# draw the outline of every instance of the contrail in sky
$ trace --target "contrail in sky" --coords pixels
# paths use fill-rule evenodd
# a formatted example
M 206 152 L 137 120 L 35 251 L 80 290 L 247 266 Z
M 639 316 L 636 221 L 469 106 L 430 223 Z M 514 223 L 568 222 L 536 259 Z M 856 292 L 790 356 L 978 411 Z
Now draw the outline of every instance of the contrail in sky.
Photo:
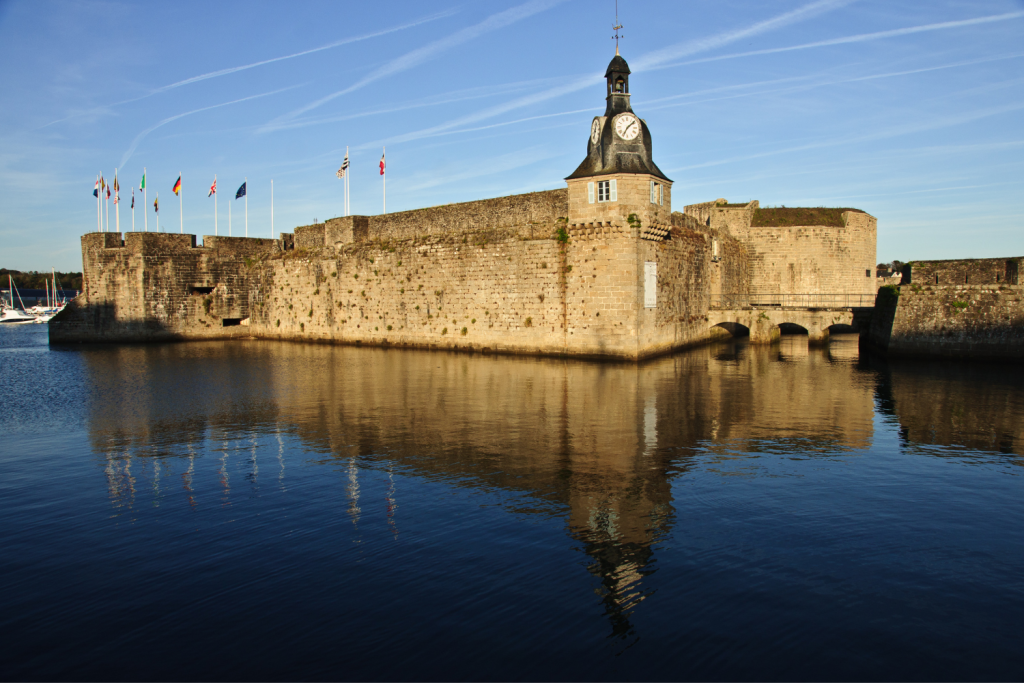
M 648 69 L 671 68 L 686 65 L 799 50 L 836 45 L 883 39 L 917 33 L 969 26 L 1013 19 L 1024 17 L 1024 11 L 955 21 L 945 22 L 837 38 L 792 46 L 765 49 L 704 58 L 669 64 L 647 66 Z
M 227 68 L 192 77 L 154 89 L 143 95 L 114 103 L 111 107 L 135 102 L 180 87 L 205 80 L 227 75 L 241 71 L 330 49 L 344 45 L 365 40 L 410 28 L 455 14 L 456 10 L 452 9 L 415 20 L 411 22 L 370 33 L 344 39 L 314 48 L 291 54 L 268 59 L 245 65 Z M 98 107 L 44 124 L 40 129 L 86 114 L 106 111 L 110 107 Z
M 642 65 L 634 69 L 651 68 L 665 61 L 689 54 L 712 49 L 762 33 L 778 29 L 791 24 L 808 19 L 821 13 L 849 4 L 853 0 L 817 0 L 801 7 L 741 29 L 723 32 L 700 40 L 681 43 L 639 57 L 635 64 Z M 388 140 L 390 142 L 401 142 L 427 137 L 527 106 L 590 87 L 603 80 L 602 73 L 594 73 L 564 85 L 556 87 L 499 105 L 426 129 L 405 134 Z
M 566 0 L 532 0 L 526 3 L 492 15 L 479 23 L 456 32 L 448 36 L 411 51 L 388 62 L 345 89 L 326 96 L 307 105 L 275 119 L 262 128 L 261 132 L 274 131 L 280 123 L 290 120 L 341 96 L 348 94 L 378 80 L 412 68 L 434 57 L 443 52 L 487 33 L 504 27 L 555 6 Z
M 156 124 L 144 130 L 137 135 L 123 156 L 120 165 L 122 167 L 126 164 L 127 160 L 132 156 L 138 145 L 148 134 L 160 127 L 183 117 L 193 114 L 254 99 L 276 94 L 300 86 L 294 85 L 288 87 L 260 94 L 234 100 L 201 108 L 179 114 L 163 119 Z
M 453 10 L 447 10 L 409 23 L 354 37 L 347 38 L 318 47 L 283 56 L 268 59 L 245 65 L 228 68 L 193 77 L 155 89 L 146 97 L 196 82 L 229 74 L 280 61 L 334 48 L 343 45 L 361 41 L 399 31 L 452 15 L 457 12 Z

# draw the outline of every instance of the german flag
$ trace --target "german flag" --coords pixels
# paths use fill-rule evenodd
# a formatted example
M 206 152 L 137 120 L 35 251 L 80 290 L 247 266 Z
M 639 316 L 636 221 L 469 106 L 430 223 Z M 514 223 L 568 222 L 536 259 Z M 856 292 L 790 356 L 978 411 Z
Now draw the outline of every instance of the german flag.
M 177 196 L 180 192 L 181 188 L 181 177 L 179 174 L 179 177 L 175 183 L 172 189 L 172 190 Z

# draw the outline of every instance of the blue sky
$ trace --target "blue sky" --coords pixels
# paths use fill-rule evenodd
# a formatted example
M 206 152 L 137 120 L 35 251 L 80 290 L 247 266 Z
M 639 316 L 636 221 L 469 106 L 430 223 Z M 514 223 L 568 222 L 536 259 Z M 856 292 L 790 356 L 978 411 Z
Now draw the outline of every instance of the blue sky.
M 182 172 L 185 233 L 213 234 L 215 201 L 206 192 L 217 174 L 220 233 L 227 231 L 230 202 L 233 235 L 243 234 L 243 202 L 230 199 L 245 177 L 249 183 L 249 236 L 269 236 L 272 178 L 275 232 L 342 214 L 342 183 L 334 176 L 347 146 L 351 148 L 353 214 L 381 212 L 380 147 L 387 144 L 389 212 L 558 187 L 585 155 L 591 117 L 604 112 L 603 70 L 613 55 L 614 0 L 545 0 L 477 2 L 163 3 L 0 1 L 0 266 L 19 269 L 81 269 L 79 235 L 96 229 L 95 176 L 121 170 L 121 231 L 131 230 L 130 189 L 148 168 L 150 229 L 155 229 L 152 200 L 160 192 L 162 229 L 179 231 L 178 203 L 170 188 Z M 852 206 L 878 217 L 878 260 L 1024 255 L 1024 0 L 693 0 L 620 0 L 621 50 L 631 67 L 632 104 L 652 130 L 655 160 L 674 182 L 673 207 L 723 197 L 735 202 L 758 198 L 763 206 Z M 142 230 L 141 200 L 134 220 Z

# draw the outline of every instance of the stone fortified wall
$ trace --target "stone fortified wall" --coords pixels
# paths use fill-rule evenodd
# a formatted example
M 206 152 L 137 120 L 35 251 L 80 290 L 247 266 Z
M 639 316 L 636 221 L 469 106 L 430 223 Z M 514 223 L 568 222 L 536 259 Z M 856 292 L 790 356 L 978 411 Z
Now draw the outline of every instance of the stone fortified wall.
M 712 338 L 707 315 L 711 291 L 745 291 L 749 286 L 746 252 L 735 239 L 679 215 L 654 232 L 640 223 L 567 225 L 567 192 L 552 191 L 373 217 L 354 216 L 300 228 L 278 241 L 206 237 L 201 248 L 192 236 L 145 233 L 114 234 L 96 233 L 82 237 L 86 292 L 51 324 L 52 341 L 124 341 L 245 336 L 360 344 L 477 349 L 516 353 L 565 354 L 638 359 Z M 646 264 L 653 264 L 657 274 L 648 281 Z M 646 294 L 653 295 L 653 306 L 645 306 Z
M 249 316 L 248 278 L 252 263 L 280 250 L 277 240 L 206 236 L 202 246 L 197 247 L 195 235 L 135 232 L 131 233 L 90 233 L 82 237 L 83 269 L 83 293 L 50 321 L 49 332 L 51 342 L 112 341 L 150 341 L 190 338 L 221 338 L 248 333 L 240 323 Z
M 1024 288 L 1017 283 L 1019 258 L 971 259 L 951 261 L 918 261 L 904 270 L 903 285 L 880 289 L 870 336 L 871 346 L 891 356 L 909 356 L 1024 360 Z
M 874 217 L 855 209 L 761 209 L 757 200 L 742 204 L 732 204 L 719 200 L 686 206 L 683 212 L 699 222 L 737 239 L 749 252 L 751 294 L 859 294 L 874 295 L 876 291 L 875 270 L 877 221 Z

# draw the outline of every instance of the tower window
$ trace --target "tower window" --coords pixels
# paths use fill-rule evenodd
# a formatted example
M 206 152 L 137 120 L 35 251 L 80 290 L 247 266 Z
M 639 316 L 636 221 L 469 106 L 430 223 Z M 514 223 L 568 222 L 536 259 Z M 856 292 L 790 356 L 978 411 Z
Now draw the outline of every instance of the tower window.
M 614 179 L 611 180 L 597 182 L 598 197 L 598 202 L 608 202 L 617 200 L 617 181 Z
M 615 93 L 624 93 L 624 80 L 620 78 L 615 81 Z

